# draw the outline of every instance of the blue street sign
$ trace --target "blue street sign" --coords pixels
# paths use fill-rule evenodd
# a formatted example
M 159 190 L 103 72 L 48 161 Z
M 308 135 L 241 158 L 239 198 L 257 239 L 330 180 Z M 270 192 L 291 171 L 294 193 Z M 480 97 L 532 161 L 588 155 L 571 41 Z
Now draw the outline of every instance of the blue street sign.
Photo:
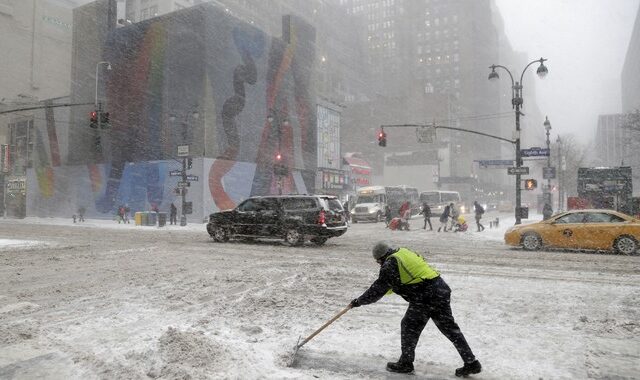
M 545 148 L 533 147 L 532 148 L 526 149 L 521 149 L 521 156 L 524 157 L 548 157 L 550 154 L 550 150 Z

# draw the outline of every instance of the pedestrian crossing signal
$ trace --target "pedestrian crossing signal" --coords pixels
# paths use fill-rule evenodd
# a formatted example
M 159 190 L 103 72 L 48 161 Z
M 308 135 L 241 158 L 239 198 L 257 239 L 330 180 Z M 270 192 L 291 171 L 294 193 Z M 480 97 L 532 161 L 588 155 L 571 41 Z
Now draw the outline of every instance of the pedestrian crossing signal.
M 533 190 L 537 188 L 537 180 L 533 179 L 527 179 L 523 182 L 525 182 L 525 189 L 528 190 Z

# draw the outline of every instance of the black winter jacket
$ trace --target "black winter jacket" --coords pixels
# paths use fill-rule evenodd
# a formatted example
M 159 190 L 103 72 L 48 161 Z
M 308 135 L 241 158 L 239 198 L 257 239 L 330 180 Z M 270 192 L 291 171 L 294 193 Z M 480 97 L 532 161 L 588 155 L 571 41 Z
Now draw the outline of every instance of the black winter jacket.
M 365 305 L 377 302 L 391 289 L 395 293 L 399 295 L 408 302 L 414 304 L 428 304 L 435 296 L 435 289 L 443 287 L 450 291 L 446 283 L 442 280 L 440 276 L 430 280 L 426 280 L 418 284 L 402 285 L 400 278 L 397 261 L 395 257 L 388 257 L 380 268 L 379 277 L 358 299 L 359 305 Z

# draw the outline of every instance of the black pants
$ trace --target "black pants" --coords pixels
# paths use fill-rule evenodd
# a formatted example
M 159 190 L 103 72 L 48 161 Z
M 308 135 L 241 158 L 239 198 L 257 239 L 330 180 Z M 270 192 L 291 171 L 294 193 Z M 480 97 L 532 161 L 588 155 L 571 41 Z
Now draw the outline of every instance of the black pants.
M 483 231 L 485 229 L 483 225 L 480 222 L 481 218 L 480 216 L 476 216 L 475 218 L 477 226 L 478 231 Z
M 431 225 L 430 217 L 425 217 L 424 220 L 424 225 L 423 229 L 426 229 L 427 223 L 429 226 L 431 231 L 432 229 L 433 231 L 432 223 Z
M 439 277 L 434 280 L 432 294 L 427 296 L 427 300 L 424 304 L 410 303 L 408 308 L 401 322 L 401 347 L 402 353 L 400 361 L 413 363 L 415 356 L 415 349 L 421 334 L 429 319 L 432 319 L 439 331 L 451 341 L 465 363 L 474 361 L 475 357 L 459 327 L 456 323 L 452 314 L 450 303 L 450 297 L 451 291 L 447 284 Z
M 176 214 L 170 214 L 170 224 L 172 225 L 177 224 L 176 219 Z

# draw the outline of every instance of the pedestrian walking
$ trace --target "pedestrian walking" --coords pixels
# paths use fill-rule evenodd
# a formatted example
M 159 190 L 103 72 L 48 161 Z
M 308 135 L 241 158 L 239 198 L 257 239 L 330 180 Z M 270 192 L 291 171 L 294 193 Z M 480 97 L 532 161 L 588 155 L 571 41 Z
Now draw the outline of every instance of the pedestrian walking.
M 450 211 L 451 225 L 450 230 L 453 231 L 460 215 L 459 209 L 458 208 L 454 203 L 450 203 Z
M 398 213 L 398 217 L 403 218 L 404 215 L 406 210 L 410 210 L 411 208 L 410 202 L 408 201 L 404 201 L 406 202 L 403 202 L 399 209 Z
M 124 222 L 124 215 L 125 211 L 124 210 L 124 205 L 123 207 L 122 205 L 118 207 L 117 216 L 119 225 L 122 222 Z
M 129 218 L 130 212 L 131 211 L 129 206 L 127 205 L 129 204 L 125 204 L 124 209 L 124 223 L 125 223 L 129 224 L 130 222 Z
M 344 213 L 346 221 L 346 223 L 350 223 L 351 219 L 349 201 L 345 201 L 343 205 Z
M 429 224 L 430 230 L 431 232 L 433 229 L 430 219 L 431 217 L 431 210 L 427 202 L 423 202 L 422 207 L 420 214 L 422 214 L 424 219 L 424 224 L 423 229 L 426 229 L 427 224 Z
M 437 229 L 439 233 L 443 228 L 445 233 L 446 231 L 447 233 L 447 226 L 450 214 L 450 206 L 446 205 L 439 219 L 441 226 Z
M 439 272 L 429 265 L 424 258 L 408 248 L 395 248 L 384 242 L 377 242 L 373 248 L 373 257 L 381 267 L 378 278 L 362 295 L 350 302 L 351 307 L 357 307 L 377 302 L 390 291 L 401 296 L 409 305 L 401 322 L 401 356 L 397 362 L 387 362 L 386 369 L 391 372 L 408 373 L 414 371 L 415 349 L 421 334 L 429 319 L 433 320 L 436 326 L 443 335 L 452 342 L 464 362 L 463 366 L 455 370 L 455 375 L 459 377 L 481 372 L 481 365 L 474 355 L 452 314 L 450 303 L 451 290 L 441 276 Z
M 386 227 L 389 227 L 389 224 L 393 218 L 391 207 L 388 205 L 386 205 L 385 208 L 385 221 Z
M 171 202 L 170 209 L 170 224 L 173 225 L 177 224 L 177 209 L 173 202 L 172 204 Z
M 476 201 L 474 201 L 475 219 L 478 231 L 478 232 L 482 232 L 485 228 L 480 222 L 485 211 L 483 207 Z
M 404 228 L 404 230 L 408 231 L 410 228 L 411 211 L 411 207 L 408 207 L 404 212 L 402 216 L 401 215 L 402 220 L 402 224 L 400 229 Z
M 83 222 L 85 221 L 84 216 L 86 210 L 84 206 L 80 206 L 77 211 L 78 213 L 78 220 L 79 222 Z

